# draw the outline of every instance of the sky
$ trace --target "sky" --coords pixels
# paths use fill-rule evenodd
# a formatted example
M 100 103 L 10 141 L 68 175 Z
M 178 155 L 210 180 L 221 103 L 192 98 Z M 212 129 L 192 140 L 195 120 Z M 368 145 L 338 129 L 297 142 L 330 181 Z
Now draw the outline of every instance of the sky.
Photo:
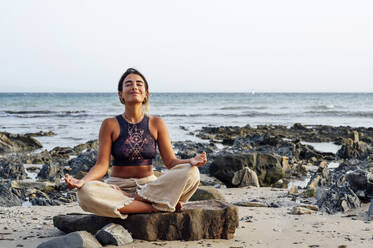
M 243 0 L 186 0 L 128 1 L 120 0 L 98 1 L 66 0 L 62 1 L 40 0 L 0 1 L 0 92 L 115 92 L 120 75 L 130 66 L 140 70 L 147 78 L 151 92 L 362 92 L 373 92 L 373 1 L 310 0 L 263 0 L 259 1 Z

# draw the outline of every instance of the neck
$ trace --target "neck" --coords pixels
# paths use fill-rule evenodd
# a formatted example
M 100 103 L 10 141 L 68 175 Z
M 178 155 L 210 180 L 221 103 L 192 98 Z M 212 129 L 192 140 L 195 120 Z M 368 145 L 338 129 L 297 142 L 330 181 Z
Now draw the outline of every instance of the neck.
M 136 123 L 142 120 L 144 114 L 143 110 L 142 105 L 128 106 L 126 104 L 124 115 L 128 122 L 132 123 Z

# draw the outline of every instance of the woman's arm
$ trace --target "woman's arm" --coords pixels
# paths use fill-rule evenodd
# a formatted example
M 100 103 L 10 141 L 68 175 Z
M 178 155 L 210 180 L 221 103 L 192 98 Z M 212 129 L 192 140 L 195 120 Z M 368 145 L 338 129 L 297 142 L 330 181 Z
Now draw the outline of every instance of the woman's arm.
M 67 173 L 65 176 L 65 181 L 69 188 L 79 188 L 83 186 L 87 182 L 100 179 L 105 175 L 108 169 L 110 161 L 111 150 L 112 140 L 112 135 L 115 123 L 113 119 L 109 118 L 110 119 L 105 119 L 102 123 L 100 130 L 99 137 L 99 144 L 98 155 L 96 163 L 90 170 L 83 178 L 79 180 L 69 176 Z
M 176 158 L 171 144 L 169 135 L 167 127 L 164 121 L 159 117 L 154 117 L 155 126 L 157 127 L 157 140 L 159 149 L 163 162 L 168 169 L 170 169 L 178 164 L 189 163 L 194 166 L 202 166 L 206 163 L 207 159 L 206 157 L 206 153 L 204 151 L 202 154 L 198 154 L 194 157 L 190 159 L 181 160 L 181 159 Z

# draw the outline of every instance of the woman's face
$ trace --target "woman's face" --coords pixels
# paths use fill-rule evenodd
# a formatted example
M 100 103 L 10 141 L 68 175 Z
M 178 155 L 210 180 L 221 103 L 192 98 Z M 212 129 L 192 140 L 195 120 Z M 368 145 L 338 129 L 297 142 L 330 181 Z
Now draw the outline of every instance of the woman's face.
M 142 103 L 147 96 L 148 96 L 148 92 L 145 87 L 145 83 L 141 76 L 140 76 L 136 74 L 129 74 L 123 81 L 123 90 L 118 92 L 118 95 L 124 99 L 125 103 Z

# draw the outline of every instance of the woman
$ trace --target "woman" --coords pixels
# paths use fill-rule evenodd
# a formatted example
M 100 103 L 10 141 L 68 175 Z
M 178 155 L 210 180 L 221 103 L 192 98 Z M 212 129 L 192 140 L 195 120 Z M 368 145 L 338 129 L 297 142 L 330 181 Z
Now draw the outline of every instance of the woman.
M 197 167 L 205 164 L 207 160 L 206 153 L 199 154 L 190 159 L 184 160 L 177 159 L 174 154 L 166 125 L 160 117 L 149 116 L 144 113 L 144 106 L 147 113 L 149 98 L 149 90 L 147 81 L 141 73 L 130 67 L 121 77 L 118 84 L 118 95 L 120 100 L 125 106 L 124 114 L 104 120 L 101 126 L 99 136 L 99 148 L 97 162 L 83 178 L 79 180 L 66 174 L 65 181 L 70 189 L 78 187 L 78 198 L 80 206 L 85 210 L 103 216 L 126 218 L 123 214 L 134 213 L 146 213 L 162 211 L 168 211 L 172 212 L 182 207 L 181 202 L 187 202 L 199 185 L 199 172 Z M 160 154 L 163 162 L 169 171 L 158 178 L 153 175 L 152 160 L 155 156 L 156 150 L 156 144 L 158 144 Z M 111 154 L 114 158 L 113 165 L 109 179 L 105 183 L 98 181 L 108 172 Z

